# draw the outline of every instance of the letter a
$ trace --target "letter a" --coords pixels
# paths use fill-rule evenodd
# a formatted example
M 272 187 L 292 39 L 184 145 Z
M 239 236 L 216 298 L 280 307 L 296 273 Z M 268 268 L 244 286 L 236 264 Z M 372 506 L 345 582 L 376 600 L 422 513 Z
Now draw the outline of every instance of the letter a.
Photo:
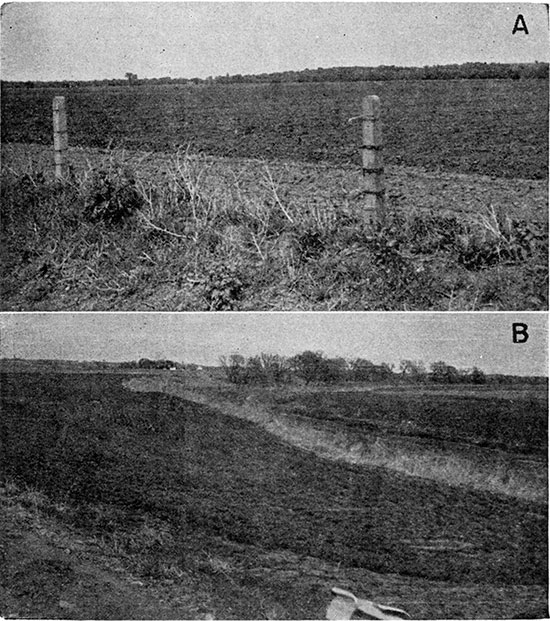
M 523 16 L 522 14 L 518 14 L 514 26 L 512 33 L 513 35 L 517 32 L 522 31 L 527 35 L 529 34 L 528 29 Z

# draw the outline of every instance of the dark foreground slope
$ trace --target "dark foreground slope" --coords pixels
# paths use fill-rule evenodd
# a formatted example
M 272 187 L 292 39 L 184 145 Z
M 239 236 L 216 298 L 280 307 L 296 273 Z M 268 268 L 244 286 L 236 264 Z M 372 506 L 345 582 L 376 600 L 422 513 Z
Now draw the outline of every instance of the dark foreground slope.
M 173 584 L 176 593 L 201 587 L 211 612 L 219 618 L 319 618 L 328 601 L 330 586 L 338 585 L 403 606 L 415 617 L 489 618 L 524 616 L 530 607 L 543 604 L 547 581 L 547 508 L 523 501 L 459 489 L 374 468 L 332 463 L 278 440 L 254 424 L 167 395 L 132 393 L 121 388 L 121 375 L 73 375 L 5 374 L 1 379 L 0 471 L 12 479 L 39 489 L 52 500 L 51 513 L 64 524 L 111 543 L 115 556 L 149 585 Z M 198 611 L 182 604 L 175 616 L 196 616 Z M 15 575 L 7 574 L 1 585 L 9 590 Z M 33 610 L 33 614 L 54 616 L 50 610 Z M 131 607 L 124 610 L 129 619 L 138 614 Z

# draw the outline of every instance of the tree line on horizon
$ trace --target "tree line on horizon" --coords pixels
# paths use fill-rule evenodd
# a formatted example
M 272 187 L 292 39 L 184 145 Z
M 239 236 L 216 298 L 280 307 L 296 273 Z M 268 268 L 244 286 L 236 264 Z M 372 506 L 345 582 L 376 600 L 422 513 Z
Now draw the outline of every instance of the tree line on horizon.
M 531 378 L 495 374 L 487 375 L 476 366 L 470 369 L 459 369 L 442 361 L 437 361 L 430 364 L 428 369 L 423 361 L 401 360 L 396 370 L 395 365 L 386 363 L 376 364 L 364 358 L 349 360 L 342 357 L 330 358 L 319 352 L 306 351 L 291 357 L 263 353 L 248 358 L 235 354 L 228 357 L 222 356 L 220 361 L 228 381 L 238 385 L 282 385 L 298 381 L 308 384 L 339 384 L 349 382 L 422 384 L 472 384 L 501 383 L 518 380 L 530 382 Z
M 292 383 L 317 384 L 334 384 L 350 382 L 368 383 L 421 384 L 519 384 L 548 385 L 548 376 L 522 376 L 502 374 L 487 374 L 475 366 L 471 369 L 459 369 L 442 361 L 433 362 L 427 367 L 423 361 L 401 360 L 398 366 L 386 363 L 376 364 L 364 358 L 349 360 L 342 357 L 328 358 L 321 352 L 306 351 L 291 357 L 265 353 L 247 358 L 237 354 L 220 357 L 219 365 L 207 366 L 164 359 L 141 358 L 122 362 L 91 360 L 83 361 L 42 359 L 0 358 L 0 371 L 5 372 L 16 371 L 65 372 L 76 371 L 101 372 L 165 370 L 185 372 L 206 371 L 210 373 L 218 369 L 220 377 L 224 375 L 229 382 L 238 385 L 278 386 Z
M 76 80 L 42 81 L 1 81 L 2 88 L 7 86 L 28 87 L 61 87 L 68 88 L 82 86 L 127 86 L 135 87 L 140 85 L 217 84 L 268 83 L 338 82 L 408 80 L 498 79 L 549 79 L 549 62 L 537 62 L 531 63 L 496 63 L 474 62 L 459 64 L 438 65 L 418 67 L 385 66 L 369 67 L 358 66 L 323 68 L 255 74 L 237 74 L 203 78 L 172 78 L 168 76 L 156 78 L 139 78 L 135 73 L 127 72 L 123 78 L 80 81 Z

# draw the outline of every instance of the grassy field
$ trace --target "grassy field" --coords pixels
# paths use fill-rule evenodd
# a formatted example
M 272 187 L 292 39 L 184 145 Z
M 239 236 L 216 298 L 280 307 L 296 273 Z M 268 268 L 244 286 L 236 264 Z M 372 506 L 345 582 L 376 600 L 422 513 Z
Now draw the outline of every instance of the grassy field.
M 361 595 L 406 609 L 415 618 L 522 618 L 547 616 L 547 506 L 544 502 L 403 473 L 389 467 L 353 463 L 298 446 L 246 417 L 249 410 L 269 409 L 272 419 L 296 415 L 297 404 L 309 407 L 309 396 L 233 393 L 228 387 L 193 389 L 205 402 L 158 393 L 171 386 L 157 374 L 157 392 L 131 392 L 122 384 L 135 375 L 7 373 L 2 376 L 1 468 L 4 475 L 0 502 L 5 560 L 0 588 L 4 588 L 0 613 L 55 618 L 201 618 L 322 618 L 333 586 L 339 585 Z M 392 435 L 414 440 L 412 429 L 397 431 L 411 416 L 394 397 L 375 393 L 371 406 L 392 411 L 391 429 L 380 425 L 367 433 L 391 440 Z M 545 458 L 537 454 L 541 431 L 533 422 L 544 408 L 544 396 L 536 392 L 510 399 L 531 420 L 531 445 L 539 441 L 530 457 L 546 468 Z M 420 441 L 422 430 L 441 436 L 442 425 L 433 413 L 441 401 L 426 396 L 417 404 L 423 408 L 416 421 Z M 487 416 L 499 413 L 502 428 L 519 429 L 506 397 L 490 404 Z M 494 432 L 474 426 L 458 445 L 489 453 L 495 449 L 472 441 Z M 335 397 L 325 393 L 319 400 L 319 421 L 333 408 Z M 502 454 L 512 459 L 521 449 L 503 432 Z M 463 396 L 460 418 L 464 422 L 480 401 Z M 356 415 L 352 397 L 347 397 L 337 414 Z M 154 376 L 147 375 L 141 388 L 154 389 Z M 368 418 L 368 424 L 375 425 L 376 413 Z
M 74 89 L 67 91 L 70 125 L 69 175 L 63 184 L 53 181 L 51 148 L 36 143 L 50 144 L 51 99 L 58 89 L 4 89 L 2 100 L 2 310 L 545 310 L 548 306 L 547 90 L 545 81 L 461 81 L 177 87 Z M 373 228 L 365 216 L 359 160 L 359 128 L 346 120 L 357 115 L 362 95 L 368 92 L 378 92 L 383 99 L 388 213 L 385 223 Z

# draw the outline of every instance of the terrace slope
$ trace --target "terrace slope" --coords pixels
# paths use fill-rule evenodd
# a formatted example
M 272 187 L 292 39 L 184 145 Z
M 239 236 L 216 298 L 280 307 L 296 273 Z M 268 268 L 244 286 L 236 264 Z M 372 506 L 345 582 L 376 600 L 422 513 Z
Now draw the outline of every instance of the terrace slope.
M 278 612 L 263 613 L 290 618 L 320 618 L 329 588 L 335 583 L 401 606 L 417 617 L 504 617 L 525 614 L 524 596 L 543 606 L 547 577 L 547 515 L 542 505 L 404 476 L 384 469 L 331 462 L 283 442 L 256 425 L 196 403 L 157 393 L 135 394 L 121 387 L 124 376 L 93 374 L 3 374 L 2 381 L 1 469 L 16 479 L 35 486 L 56 502 L 67 502 L 72 508 L 56 514 L 77 527 L 119 543 L 119 556 L 131 565 L 137 541 L 128 535 L 152 523 L 156 534 L 142 550 L 152 558 L 139 566 L 142 576 L 183 580 L 182 589 L 206 571 L 209 580 L 223 584 L 209 604 L 221 618 L 257 618 L 262 605 L 275 606 Z

